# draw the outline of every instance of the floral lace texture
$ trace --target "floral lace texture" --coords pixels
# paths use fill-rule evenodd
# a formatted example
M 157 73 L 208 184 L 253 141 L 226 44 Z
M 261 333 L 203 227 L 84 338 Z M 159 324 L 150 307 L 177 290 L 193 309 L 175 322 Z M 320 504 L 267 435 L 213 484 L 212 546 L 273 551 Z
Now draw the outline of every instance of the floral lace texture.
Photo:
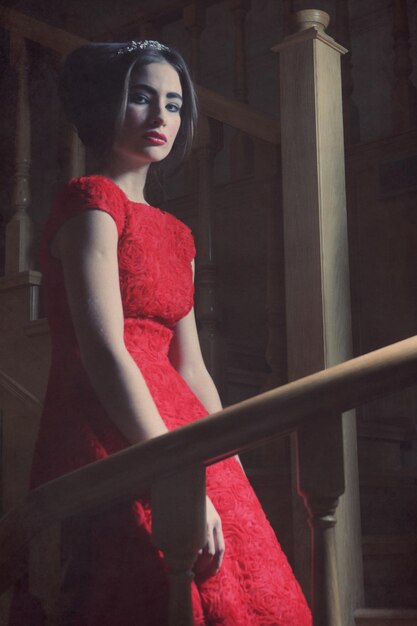
M 86 210 L 101 209 L 113 218 L 117 228 L 120 290 L 125 320 L 125 345 L 142 373 L 163 419 L 170 430 L 207 415 L 205 409 L 170 363 L 169 348 L 175 325 L 193 306 L 192 262 L 195 252 L 191 231 L 173 216 L 148 205 L 131 202 L 111 180 L 99 175 L 70 180 L 58 197 L 45 230 L 42 253 L 46 303 L 53 344 L 52 365 L 32 473 L 33 486 L 123 449 L 128 443 L 107 416 L 94 391 L 83 368 L 66 298 L 61 263 L 50 254 L 50 242 L 63 223 Z M 267 520 L 242 470 L 233 458 L 207 468 L 207 490 L 221 517 L 226 541 L 225 559 L 219 575 L 205 581 L 193 583 L 194 618 L 196 626 L 311 626 L 311 615 L 299 586 Z M 100 514 L 90 522 L 90 561 L 88 578 L 74 623 L 78 626 L 165 626 L 167 622 L 167 585 L 164 561 L 150 541 L 151 513 L 147 500 L 143 499 Z

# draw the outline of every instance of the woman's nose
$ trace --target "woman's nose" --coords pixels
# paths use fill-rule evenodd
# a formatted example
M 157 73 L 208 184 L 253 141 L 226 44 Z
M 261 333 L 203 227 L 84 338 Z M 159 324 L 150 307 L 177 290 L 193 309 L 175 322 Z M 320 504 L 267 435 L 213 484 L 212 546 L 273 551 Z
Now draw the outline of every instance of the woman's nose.
M 156 104 L 154 108 L 152 109 L 151 114 L 151 118 L 152 124 L 156 127 L 161 126 L 165 126 L 166 122 L 165 114 L 166 112 L 164 108 L 161 104 Z

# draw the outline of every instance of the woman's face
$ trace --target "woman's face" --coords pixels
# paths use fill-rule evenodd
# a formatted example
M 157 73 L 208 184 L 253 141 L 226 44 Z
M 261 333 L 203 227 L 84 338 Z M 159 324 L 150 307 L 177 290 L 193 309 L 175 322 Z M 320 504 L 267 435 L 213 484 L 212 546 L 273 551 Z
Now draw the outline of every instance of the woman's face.
M 113 159 L 120 159 L 136 167 L 160 161 L 170 153 L 178 133 L 181 123 L 182 90 L 179 76 L 177 72 L 169 63 L 159 62 L 146 65 L 133 70 L 131 76 L 125 118 L 121 129 L 113 145 L 112 155 Z

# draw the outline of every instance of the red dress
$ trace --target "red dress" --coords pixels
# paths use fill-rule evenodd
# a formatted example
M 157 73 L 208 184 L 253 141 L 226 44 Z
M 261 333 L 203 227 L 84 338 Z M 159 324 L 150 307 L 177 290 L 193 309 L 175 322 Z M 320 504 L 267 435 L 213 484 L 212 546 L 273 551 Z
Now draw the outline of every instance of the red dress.
M 115 183 L 100 175 L 71 180 L 58 197 L 45 229 L 42 259 L 47 310 L 53 345 L 50 376 L 33 465 L 32 485 L 36 486 L 79 467 L 125 448 L 128 443 L 107 416 L 96 395 L 83 368 L 66 298 L 61 263 L 49 254 L 48 243 L 65 220 L 88 209 L 99 209 L 113 216 L 118 232 L 118 256 L 121 297 L 124 311 L 126 347 L 140 368 L 161 415 L 170 430 L 206 415 L 205 409 L 168 360 L 168 349 L 176 322 L 188 313 L 193 303 L 192 262 L 195 252 L 191 231 L 172 215 L 145 204 L 130 201 Z M 219 574 L 201 583 L 193 583 L 193 601 L 196 626 L 311 626 L 311 615 L 298 584 L 267 520 L 243 472 L 234 458 L 207 468 L 207 491 L 221 517 L 226 545 L 225 557 Z M 165 626 L 167 611 L 167 584 L 163 559 L 150 542 L 151 513 L 148 501 L 142 500 L 97 515 L 91 523 L 91 537 L 88 573 L 84 580 L 73 626 Z

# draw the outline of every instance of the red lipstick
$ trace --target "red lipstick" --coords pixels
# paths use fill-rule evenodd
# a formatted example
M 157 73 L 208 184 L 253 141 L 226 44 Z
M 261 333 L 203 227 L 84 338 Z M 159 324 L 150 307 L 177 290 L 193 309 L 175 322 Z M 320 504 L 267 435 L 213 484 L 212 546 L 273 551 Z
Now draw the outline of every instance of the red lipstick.
M 163 134 L 156 131 L 150 131 L 143 134 L 143 137 L 149 141 L 151 143 L 157 145 L 162 145 L 167 142 L 167 137 Z

